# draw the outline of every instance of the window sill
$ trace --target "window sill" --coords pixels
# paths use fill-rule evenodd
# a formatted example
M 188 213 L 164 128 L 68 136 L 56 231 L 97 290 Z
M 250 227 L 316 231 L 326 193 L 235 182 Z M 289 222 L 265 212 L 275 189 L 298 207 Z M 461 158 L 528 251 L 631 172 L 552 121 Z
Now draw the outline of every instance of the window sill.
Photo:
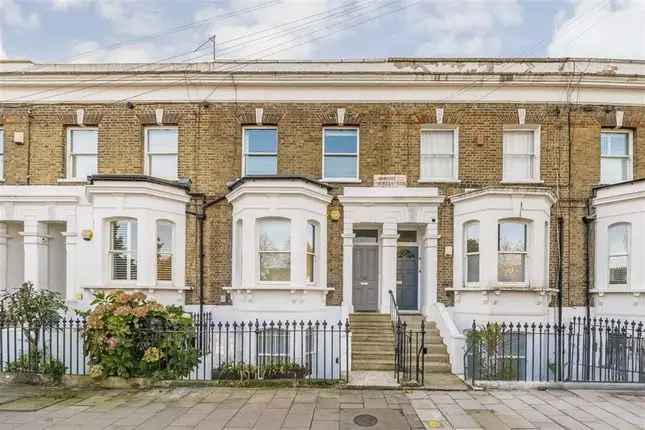
M 57 178 L 57 183 L 66 184 L 86 184 L 88 183 L 87 179 L 77 178 L 59 178 L 58 180 Z
M 620 286 L 618 287 L 607 287 L 607 289 L 601 289 L 603 290 L 598 289 L 590 290 L 589 293 L 592 294 L 597 294 L 601 295 L 618 293 L 625 294 L 625 293 L 630 294 L 640 295 L 641 294 L 645 294 L 645 288 L 631 288 L 627 286 Z
M 422 178 L 424 179 L 420 179 L 416 182 L 421 183 L 460 183 L 461 181 L 462 180 L 456 179 L 442 179 L 436 178 L 438 179 L 428 178 Z
M 344 178 L 346 179 L 340 178 L 324 178 L 320 179 L 320 182 L 331 183 L 362 183 L 362 179 L 352 178 Z
M 145 286 L 135 284 L 127 283 L 122 284 L 120 283 L 114 283 L 116 284 L 111 284 L 88 286 L 84 286 L 83 289 L 98 290 L 123 290 L 146 291 L 188 291 L 193 289 L 187 286 L 183 286 L 165 285 L 161 284 Z
M 446 288 L 445 291 L 464 292 L 500 292 L 504 291 L 519 292 L 539 292 L 537 293 L 547 292 L 554 293 L 558 291 L 557 289 L 523 286 L 517 286 L 507 285 L 503 286 L 499 286 L 487 287 L 478 286 L 451 288 Z
M 520 185 L 540 184 L 544 184 L 544 180 L 537 179 L 521 180 L 509 180 L 503 179 L 500 184 L 511 185 L 517 184 Z
M 249 293 L 255 291 L 290 291 L 292 292 L 301 291 L 305 292 L 310 291 L 334 291 L 334 288 L 311 286 L 297 286 L 279 285 L 274 286 L 264 286 L 242 287 L 224 287 L 223 290 L 228 291 L 232 291 L 245 292 Z

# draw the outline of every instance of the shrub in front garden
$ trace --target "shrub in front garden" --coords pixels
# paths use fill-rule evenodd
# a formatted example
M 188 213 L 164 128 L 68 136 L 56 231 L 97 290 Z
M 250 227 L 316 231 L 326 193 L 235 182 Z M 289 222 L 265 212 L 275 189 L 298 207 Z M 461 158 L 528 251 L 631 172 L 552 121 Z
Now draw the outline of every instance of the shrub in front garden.
M 97 294 L 92 304 L 93 308 L 86 313 L 87 325 L 84 333 L 85 347 L 90 363 L 90 375 L 97 378 L 114 376 L 126 378 L 141 377 L 160 379 L 176 379 L 188 376 L 193 368 L 199 364 L 199 355 L 196 346 L 196 329 L 191 317 L 183 312 L 182 308 L 177 306 L 164 306 L 152 300 L 147 299 L 144 293 L 127 293 L 118 291 L 110 294 Z
M 295 362 L 287 361 L 268 363 L 258 367 L 240 362 L 238 363 L 224 363 L 212 370 L 212 380 L 246 380 L 263 379 L 267 380 L 278 379 L 303 379 L 310 374 L 309 369 Z

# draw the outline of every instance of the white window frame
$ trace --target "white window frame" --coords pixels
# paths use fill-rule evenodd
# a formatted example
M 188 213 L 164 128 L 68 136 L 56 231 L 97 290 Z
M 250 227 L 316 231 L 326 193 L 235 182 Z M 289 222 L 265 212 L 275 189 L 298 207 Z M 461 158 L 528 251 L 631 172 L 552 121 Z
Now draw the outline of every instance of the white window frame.
M 5 154 L 5 149 L 4 128 L 0 126 L 0 182 L 3 182 L 5 178 L 4 176 Z
M 631 257 L 632 229 L 631 223 L 627 222 L 617 222 L 608 226 L 607 231 L 607 284 L 610 289 L 622 288 L 629 288 L 630 285 Z M 621 226 L 627 226 L 627 239 L 626 252 L 624 253 L 612 254 L 610 247 L 611 240 L 610 239 L 611 231 L 613 227 L 618 227 Z M 626 257 L 626 284 L 611 284 L 611 271 L 610 266 L 612 258 L 616 258 L 617 257 Z
M 175 155 L 177 159 L 177 171 L 174 176 L 160 177 L 162 179 L 174 180 L 178 179 L 179 171 L 179 126 L 148 126 L 144 128 L 144 169 L 145 175 L 151 176 L 150 165 L 150 155 Z M 149 130 L 177 130 L 177 153 L 162 153 L 158 154 L 149 152 Z
M 293 234 L 292 236 L 293 223 L 291 219 L 278 217 L 267 217 L 256 219 L 256 245 L 255 247 L 257 270 L 256 278 L 259 283 L 272 285 L 279 284 L 288 284 L 292 282 L 293 254 Z M 260 248 L 261 224 L 264 222 L 270 222 L 273 221 L 277 221 L 286 222 L 289 226 L 289 251 L 262 251 Z M 273 281 L 269 280 L 261 280 L 261 274 L 262 270 L 261 263 L 261 254 L 289 254 L 289 265 L 290 271 L 288 280 Z
M 542 182 L 540 169 L 541 141 L 541 126 L 529 126 L 525 125 L 519 126 L 507 126 L 509 125 L 503 127 L 502 140 L 502 172 L 503 178 L 502 182 L 509 183 L 537 183 Z M 514 157 L 504 153 L 504 141 L 507 133 L 512 133 L 514 132 L 529 132 L 533 133 L 533 156 L 531 177 L 524 179 L 516 179 L 508 178 L 506 171 L 504 167 L 506 157 Z
M 269 326 L 263 328 L 258 332 L 257 345 L 257 351 L 258 359 L 262 360 L 263 362 L 276 360 L 277 362 L 289 360 L 291 350 L 289 331 L 284 327 L 278 327 L 274 325 L 273 327 Z M 275 348 L 276 344 L 279 346 L 283 346 L 284 348 L 276 350 Z
M 244 126 L 242 129 L 242 176 L 247 176 L 246 169 L 246 156 L 262 156 L 266 157 L 270 156 L 274 156 L 276 160 L 276 172 L 271 175 L 278 175 L 278 163 L 279 143 L 279 139 L 278 128 L 274 126 Z M 276 130 L 276 149 L 275 153 L 258 153 L 250 152 L 250 153 L 246 151 L 245 140 L 247 130 Z M 249 175 L 250 177 L 255 176 L 253 175 Z
M 528 287 L 530 283 L 529 280 L 529 273 L 530 255 L 529 251 L 531 248 L 530 243 L 531 240 L 529 224 L 526 220 L 516 219 L 501 219 L 497 221 L 497 244 L 496 242 L 497 259 L 496 263 L 497 279 L 498 284 L 505 286 L 513 286 Z M 505 224 L 507 223 L 523 225 L 525 230 L 525 251 L 500 251 L 501 228 L 501 224 Z M 499 264 L 499 259 L 500 255 L 524 255 L 524 268 L 523 281 L 517 282 L 510 282 L 500 281 Z
M 469 287 L 476 287 L 480 285 L 481 279 L 481 224 L 479 220 L 471 220 L 463 223 L 463 232 L 464 268 L 463 272 L 464 286 Z M 479 228 L 478 239 L 478 252 L 469 252 L 467 244 L 468 237 L 467 236 L 467 229 L 473 225 L 477 225 Z M 478 277 L 479 281 L 475 282 L 468 282 L 468 256 L 474 256 L 479 256 Z
M 138 249 L 132 249 L 132 225 L 137 223 L 137 235 L 139 231 L 137 219 L 132 218 L 114 218 L 107 220 L 107 228 L 108 236 L 107 240 L 108 274 L 108 278 L 111 283 L 132 283 L 138 280 L 140 272 L 140 262 Z M 130 263 L 128 264 L 126 269 L 127 279 L 114 279 L 114 274 L 113 261 L 112 256 L 115 254 L 125 254 L 134 259 L 136 263 L 137 271 L 137 275 L 133 280 L 132 276 Z M 128 222 L 127 250 L 125 251 L 113 249 L 113 245 L 112 224 L 116 222 Z M 139 241 L 137 237 L 137 248 L 139 245 Z
M 320 233 L 320 229 L 319 224 L 313 221 L 308 221 L 306 225 L 307 230 L 305 233 L 305 281 L 310 284 L 317 284 L 318 268 L 318 247 Z M 310 225 L 314 227 L 314 244 L 313 252 L 309 252 L 307 248 L 307 244 Z M 313 256 L 312 278 L 309 279 L 307 271 L 307 261 L 309 256 Z
M 322 177 L 321 181 L 327 182 L 350 183 L 357 183 L 361 182 L 360 177 L 360 127 L 332 126 L 323 127 L 322 138 Z M 330 154 L 330 156 L 356 156 L 356 177 L 351 178 L 327 178 L 325 170 L 326 144 L 326 134 L 327 130 L 355 130 L 357 143 L 356 146 L 356 153 L 338 153 Z
M 73 175 L 74 170 L 75 156 L 72 152 L 72 136 L 75 131 L 96 131 L 97 140 L 96 145 L 96 154 L 81 154 L 84 156 L 94 155 L 96 157 L 97 165 L 97 172 L 98 174 L 99 144 L 99 129 L 96 127 L 67 127 L 66 134 L 66 178 L 70 180 L 87 181 L 87 177 L 78 177 Z
M 158 242 L 159 235 L 159 225 L 163 223 L 170 225 L 171 231 L 170 248 L 170 252 L 160 252 L 157 246 L 157 243 L 155 243 L 155 278 L 156 282 L 161 283 L 170 283 L 174 282 L 175 278 L 175 258 L 176 254 L 175 252 L 176 246 L 175 244 L 176 240 L 176 236 L 175 232 L 176 230 L 175 223 L 169 220 L 164 219 L 160 219 L 156 221 L 156 233 L 155 237 Z M 169 256 L 171 260 L 170 273 L 171 275 L 169 280 L 160 280 L 159 275 L 158 268 L 159 256 Z
M 419 144 L 419 154 L 420 160 L 419 169 L 419 182 L 459 182 L 459 127 L 449 127 L 427 126 L 423 126 L 420 131 Z M 453 177 L 437 177 L 433 176 L 427 177 L 422 176 L 424 159 L 424 156 L 422 152 L 422 141 L 424 132 L 445 132 L 448 131 L 453 131 L 453 151 L 452 155 L 453 159 Z
M 611 184 L 611 182 L 605 181 L 602 175 L 602 162 L 603 158 L 614 159 L 619 159 L 628 158 L 627 169 L 627 177 L 620 182 L 629 181 L 633 179 L 633 131 L 626 129 L 606 129 L 602 128 L 601 131 L 601 141 L 603 134 L 626 134 L 628 139 L 628 157 L 621 156 L 603 155 L 602 152 L 602 143 L 600 143 L 600 158 L 601 162 L 600 169 L 600 184 Z

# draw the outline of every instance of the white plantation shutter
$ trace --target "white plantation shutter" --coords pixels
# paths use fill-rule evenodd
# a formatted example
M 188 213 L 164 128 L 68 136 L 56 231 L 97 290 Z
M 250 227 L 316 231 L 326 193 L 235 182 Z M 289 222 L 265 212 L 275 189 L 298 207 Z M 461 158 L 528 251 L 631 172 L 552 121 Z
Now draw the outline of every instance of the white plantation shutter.
M 454 179 L 456 175 L 454 171 L 455 151 L 455 132 L 452 130 L 426 130 L 421 132 L 421 178 L 426 179 Z
M 137 280 L 137 262 L 136 258 L 137 240 L 137 223 L 133 220 L 115 220 L 110 223 L 110 247 L 109 254 L 111 270 L 111 280 Z
M 534 140 L 535 136 L 535 132 L 528 130 L 508 130 L 504 132 L 503 141 L 503 175 L 505 181 L 523 181 L 535 179 L 535 144 Z
M 173 223 L 166 221 L 158 221 L 157 226 L 157 281 L 172 281 L 172 273 L 173 251 L 174 247 L 173 242 Z

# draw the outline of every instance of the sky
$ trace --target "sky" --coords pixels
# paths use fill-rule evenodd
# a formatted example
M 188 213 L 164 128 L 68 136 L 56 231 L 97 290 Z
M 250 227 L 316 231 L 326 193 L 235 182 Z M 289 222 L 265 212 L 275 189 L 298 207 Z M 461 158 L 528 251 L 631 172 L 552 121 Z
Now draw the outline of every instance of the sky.
M 396 57 L 592 57 L 645 59 L 645 0 L 244 0 L 0 0 L 0 59 L 27 59 L 37 62 L 171 62 L 212 61 L 214 48 L 208 38 L 215 34 L 215 57 L 221 59 L 350 59 Z

